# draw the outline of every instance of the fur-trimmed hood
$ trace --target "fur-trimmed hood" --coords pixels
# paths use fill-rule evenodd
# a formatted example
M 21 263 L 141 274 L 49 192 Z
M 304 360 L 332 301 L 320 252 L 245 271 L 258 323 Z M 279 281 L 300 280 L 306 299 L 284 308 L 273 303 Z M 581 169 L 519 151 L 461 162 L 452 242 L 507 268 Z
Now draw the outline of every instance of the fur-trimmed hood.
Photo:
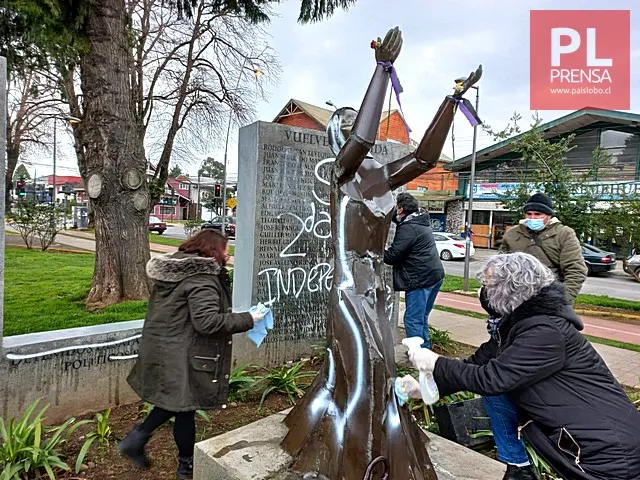
M 151 258 L 146 267 L 146 271 L 149 278 L 155 281 L 171 283 L 178 283 L 189 277 L 202 274 L 209 275 L 218 275 L 222 269 L 215 259 L 177 252 L 176 253 L 153 257 Z

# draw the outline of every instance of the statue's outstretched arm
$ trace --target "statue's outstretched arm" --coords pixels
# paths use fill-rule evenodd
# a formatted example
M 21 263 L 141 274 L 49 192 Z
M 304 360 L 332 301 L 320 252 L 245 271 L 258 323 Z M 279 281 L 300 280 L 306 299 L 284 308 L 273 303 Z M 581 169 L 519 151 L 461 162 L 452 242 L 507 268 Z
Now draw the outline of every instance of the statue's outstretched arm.
M 456 92 L 446 97 L 424 135 L 418 147 L 413 153 L 384 166 L 389 183 L 392 190 L 398 188 L 416 178 L 425 172 L 435 167 L 439 159 L 453 121 L 456 108 L 460 102 L 464 102 L 464 108 L 468 110 L 473 118 L 480 124 L 480 121 L 475 111 L 469 102 L 462 98 L 463 94 L 479 80 L 482 74 L 482 65 L 466 79 L 457 82 Z
M 336 159 L 336 171 L 338 182 L 342 184 L 350 180 L 358 169 L 369 151 L 375 142 L 380 123 L 385 97 L 390 78 L 390 66 L 397 58 L 400 52 L 403 40 L 400 30 L 396 27 L 388 32 L 383 42 L 379 43 L 375 49 L 375 58 L 378 63 L 356 118 L 349 137 L 341 149 Z

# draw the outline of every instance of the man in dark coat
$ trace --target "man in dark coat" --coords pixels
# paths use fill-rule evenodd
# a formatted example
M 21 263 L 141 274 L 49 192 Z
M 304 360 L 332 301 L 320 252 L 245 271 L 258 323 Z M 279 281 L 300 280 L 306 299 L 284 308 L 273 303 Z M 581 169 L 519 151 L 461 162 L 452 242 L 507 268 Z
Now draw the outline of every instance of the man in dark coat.
M 397 225 L 395 236 L 392 245 L 385 251 L 384 258 L 385 263 L 393 266 L 393 281 L 395 291 L 405 291 L 405 307 L 404 324 L 407 337 L 420 337 L 424 340 L 423 347 L 429 348 L 428 318 L 444 279 L 444 270 L 438 254 L 428 214 L 420 212 L 418 203 L 414 197 L 406 193 L 400 193 L 396 200 L 397 205 L 394 221 Z
M 464 362 L 439 356 L 424 348 L 412 357 L 412 362 L 424 372 L 432 371 L 441 396 L 464 390 L 487 396 L 506 395 L 517 408 L 519 416 L 519 432 L 564 480 L 640 480 L 640 414 L 595 349 L 579 332 L 584 326 L 566 300 L 564 286 L 555 280 L 552 273 L 532 256 L 520 252 L 508 255 L 499 255 L 488 260 L 484 273 L 486 307 L 491 315 L 497 313 L 503 318 L 497 328 L 497 335 L 479 348 L 475 354 Z M 415 395 L 415 386 L 409 388 Z

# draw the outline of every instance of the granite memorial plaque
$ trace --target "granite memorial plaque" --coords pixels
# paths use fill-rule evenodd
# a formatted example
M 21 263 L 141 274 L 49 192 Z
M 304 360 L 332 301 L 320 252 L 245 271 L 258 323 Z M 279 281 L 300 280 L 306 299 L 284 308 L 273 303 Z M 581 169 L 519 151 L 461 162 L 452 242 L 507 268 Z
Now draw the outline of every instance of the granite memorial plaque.
M 329 179 L 334 160 L 325 132 L 298 128 L 266 122 L 257 122 L 240 129 L 239 146 L 237 233 L 235 250 L 233 303 L 236 310 L 245 310 L 258 302 L 271 303 L 276 323 L 256 354 L 254 346 L 241 336 L 234 343 L 236 362 L 259 360 L 275 364 L 312 353 L 312 348 L 325 338 L 328 298 L 333 278 L 333 258 L 329 204 Z M 371 150 L 371 155 L 383 164 L 412 152 L 410 146 L 391 142 L 379 142 Z M 397 322 L 398 296 L 392 291 L 391 268 L 386 271 L 388 297 L 387 306 L 388 320 Z M 393 227 L 390 232 L 390 241 L 394 233 Z

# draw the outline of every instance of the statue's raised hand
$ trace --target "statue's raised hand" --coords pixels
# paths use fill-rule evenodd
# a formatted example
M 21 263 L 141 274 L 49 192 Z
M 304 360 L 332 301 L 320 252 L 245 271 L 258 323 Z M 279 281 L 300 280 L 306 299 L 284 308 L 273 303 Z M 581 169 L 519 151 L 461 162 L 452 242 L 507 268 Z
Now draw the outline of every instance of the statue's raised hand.
M 459 98 L 463 96 L 467 91 L 479 81 L 482 75 L 482 65 L 479 65 L 475 72 L 471 72 L 469 76 L 465 78 L 460 78 L 455 80 L 456 84 L 455 90 L 454 97 Z
M 400 53 L 403 41 L 401 32 L 397 26 L 393 29 L 389 30 L 385 37 L 384 41 L 378 38 L 375 49 L 375 57 L 377 62 L 387 62 L 394 63 Z

